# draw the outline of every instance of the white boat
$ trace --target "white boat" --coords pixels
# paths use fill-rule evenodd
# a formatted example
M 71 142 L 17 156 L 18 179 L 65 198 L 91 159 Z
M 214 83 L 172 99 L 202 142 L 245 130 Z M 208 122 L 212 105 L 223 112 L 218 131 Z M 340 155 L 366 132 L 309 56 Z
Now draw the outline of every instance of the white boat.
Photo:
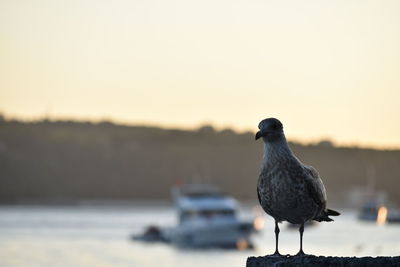
M 252 247 L 250 236 L 254 229 L 252 221 L 245 222 L 239 220 L 237 215 L 238 209 L 238 203 L 234 198 L 221 194 L 217 188 L 211 185 L 203 184 L 185 184 L 187 185 L 175 186 L 172 190 L 172 194 L 178 215 L 178 226 L 164 230 L 164 235 L 167 240 L 180 247 L 193 247 L 197 248 L 210 247 L 236 248 L 243 249 Z
M 388 208 L 386 204 L 382 201 L 379 201 L 378 198 L 371 198 L 366 201 L 360 210 L 358 217 L 359 220 L 365 221 L 376 222 L 377 224 L 392 223 L 400 223 L 400 209 Z

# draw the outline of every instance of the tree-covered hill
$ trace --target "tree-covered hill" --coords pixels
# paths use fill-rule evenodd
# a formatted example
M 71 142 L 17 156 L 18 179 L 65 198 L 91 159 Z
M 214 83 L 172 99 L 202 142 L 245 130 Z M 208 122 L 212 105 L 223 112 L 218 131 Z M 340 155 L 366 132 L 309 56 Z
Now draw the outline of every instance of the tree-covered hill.
M 263 148 L 260 141 L 255 143 L 253 133 L 237 133 L 228 129 L 219 132 L 210 126 L 205 126 L 193 131 L 150 127 L 117 125 L 107 122 L 95 123 L 67 121 L 46 121 L 26 122 L 1 120 L 0 125 L 0 203 L 15 203 L 35 201 L 55 202 L 94 199 L 119 199 L 148 200 L 169 199 L 170 187 L 178 181 L 215 183 L 225 191 L 241 199 L 256 200 L 255 190 Z M 334 147 L 328 141 L 313 145 L 291 144 L 292 149 L 303 162 L 317 168 L 322 176 L 328 192 L 329 200 L 344 203 L 348 192 L 355 188 L 366 186 L 368 182 L 368 170 L 374 170 L 375 174 L 376 189 L 387 192 L 391 200 L 400 203 L 400 151 L 384 151 L 369 149 Z

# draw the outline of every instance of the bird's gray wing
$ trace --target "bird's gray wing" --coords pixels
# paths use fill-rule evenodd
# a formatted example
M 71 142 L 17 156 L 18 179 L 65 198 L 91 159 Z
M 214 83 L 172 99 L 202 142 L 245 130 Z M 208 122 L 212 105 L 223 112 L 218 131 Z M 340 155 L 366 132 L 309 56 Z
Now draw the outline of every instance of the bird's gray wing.
M 306 187 L 309 194 L 316 204 L 323 207 L 325 209 L 327 199 L 326 192 L 325 188 L 319 175 L 317 171 L 311 166 L 304 166 L 307 173 L 306 177 L 305 182 Z

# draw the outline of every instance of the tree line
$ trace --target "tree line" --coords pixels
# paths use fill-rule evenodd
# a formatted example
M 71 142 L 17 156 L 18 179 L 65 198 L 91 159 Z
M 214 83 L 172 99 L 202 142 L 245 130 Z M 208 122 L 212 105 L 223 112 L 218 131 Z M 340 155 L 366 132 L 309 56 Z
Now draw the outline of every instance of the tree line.
M 1 119 L 0 124 L 0 203 L 21 203 L 40 202 L 57 203 L 96 199 L 109 200 L 166 200 L 170 198 L 170 187 L 178 182 L 212 183 L 217 185 L 225 192 L 243 200 L 256 200 L 256 186 L 263 146 L 259 142 L 255 142 L 253 132 L 238 133 L 230 129 L 218 131 L 211 126 L 204 126 L 194 130 L 166 129 L 155 127 L 116 125 L 110 122 L 96 123 L 72 121 L 53 121 L 45 120 L 30 122 Z M 389 150 L 363 149 L 355 147 L 338 147 L 328 141 L 308 145 L 290 142 L 290 146 L 302 161 L 317 168 L 325 183 L 329 199 L 345 206 L 350 192 L 357 188 L 362 190 L 371 184 L 372 180 L 374 190 L 386 192 L 392 202 L 400 204 L 399 183 L 400 150 Z

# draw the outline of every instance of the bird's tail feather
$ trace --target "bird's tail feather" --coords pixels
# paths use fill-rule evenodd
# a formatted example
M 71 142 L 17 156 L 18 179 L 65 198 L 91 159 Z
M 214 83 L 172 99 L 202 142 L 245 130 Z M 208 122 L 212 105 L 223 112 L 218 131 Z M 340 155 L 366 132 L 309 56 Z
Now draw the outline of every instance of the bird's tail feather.
M 328 208 L 326 212 L 328 216 L 339 216 L 340 214 L 340 213 L 334 210 L 329 209 Z
M 318 217 L 313 220 L 315 220 L 319 222 L 326 221 L 326 222 L 335 221 L 328 216 L 339 216 L 340 214 L 339 212 L 329 209 L 327 209 L 327 210 L 323 212 L 323 214 Z

